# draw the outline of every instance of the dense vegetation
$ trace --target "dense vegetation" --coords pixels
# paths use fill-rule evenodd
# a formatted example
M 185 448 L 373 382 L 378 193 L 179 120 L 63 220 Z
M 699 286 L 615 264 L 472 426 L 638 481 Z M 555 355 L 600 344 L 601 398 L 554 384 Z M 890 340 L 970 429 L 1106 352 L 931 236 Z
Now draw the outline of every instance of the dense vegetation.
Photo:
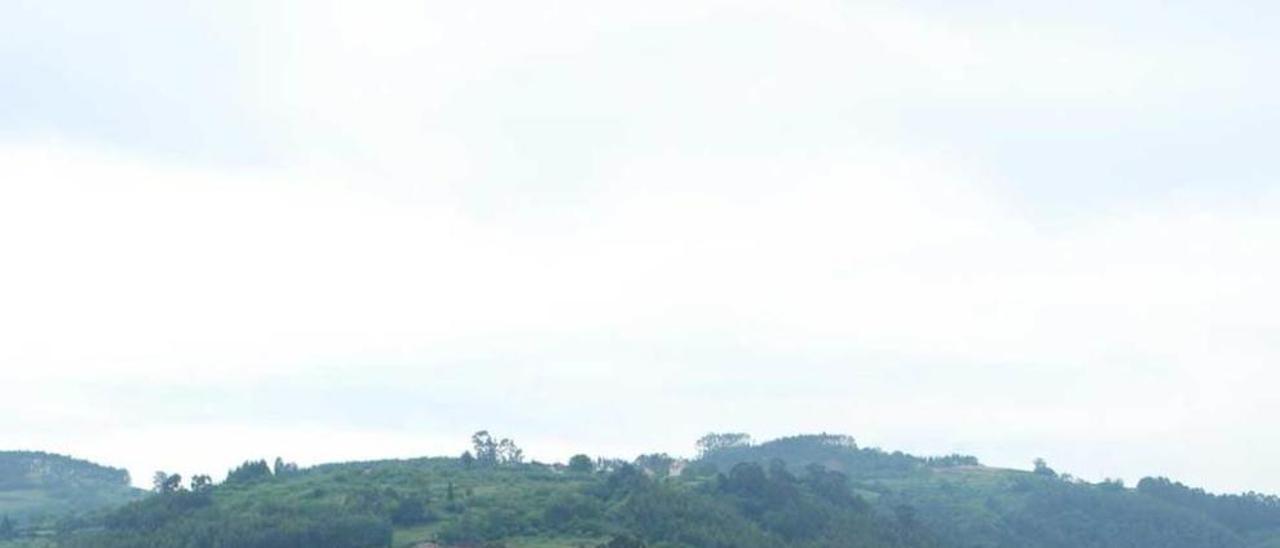
M 1197 488 L 1192 488 L 1165 478 L 1145 478 L 1137 484 L 1137 491 L 1142 494 L 1174 504 L 1210 518 L 1247 538 L 1270 540 L 1267 546 L 1280 546 L 1280 498 L 1252 492 L 1238 495 L 1214 495 Z
M 699 446 L 714 446 L 702 459 L 722 466 L 731 462 L 785 458 L 794 467 L 817 462 L 848 475 L 855 490 L 884 511 L 894 511 L 929 530 L 949 546 L 994 548 L 1033 547 L 1055 548 L 1108 547 L 1222 548 L 1264 546 L 1279 539 L 1280 516 L 1275 498 L 1256 495 L 1213 496 L 1162 480 L 1144 479 L 1135 490 L 1115 480 L 1092 485 L 1058 473 L 1039 460 L 1032 472 L 983 468 L 974 457 L 958 455 L 928 458 L 859 447 L 847 436 L 818 435 L 785 438 L 757 446 L 744 439 L 727 445 L 704 439 Z M 1201 498 L 1180 497 L 1155 486 L 1175 485 Z
M 926 458 L 859 447 L 851 437 L 823 435 L 790 437 L 758 445 L 742 434 L 714 434 L 699 440 L 699 459 L 689 461 L 655 453 L 624 462 L 576 455 L 565 465 L 527 462 L 516 443 L 480 432 L 472 439 L 473 449 L 459 457 L 331 464 L 302 469 L 283 460 L 245 462 L 216 484 L 206 475 L 189 479 L 157 472 L 152 496 L 104 512 L 66 521 L 44 537 L 18 539 L 27 545 L 77 547 L 377 547 L 422 545 L 540 547 L 862 547 L 873 548 L 1152 547 L 1259 548 L 1280 546 L 1280 503 L 1263 495 L 1213 495 L 1164 479 L 1145 479 L 1133 490 L 1116 481 L 1090 485 L 1059 474 L 1040 461 L 1032 472 L 983 468 L 975 458 L 961 455 Z

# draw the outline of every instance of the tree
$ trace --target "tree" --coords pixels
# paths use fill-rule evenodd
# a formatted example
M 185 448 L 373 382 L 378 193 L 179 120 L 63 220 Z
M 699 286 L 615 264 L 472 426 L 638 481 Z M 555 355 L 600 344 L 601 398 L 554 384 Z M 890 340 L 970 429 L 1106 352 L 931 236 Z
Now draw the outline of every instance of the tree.
M 207 475 L 196 475 L 191 478 L 190 485 L 190 490 L 194 493 L 205 493 L 211 490 L 213 486 L 211 477 Z
M 483 466 L 493 466 L 498 464 L 498 445 L 486 430 L 481 430 L 472 435 L 472 442 L 475 452 L 475 456 L 477 463 Z
M 522 463 L 524 458 L 522 450 L 510 439 L 504 438 L 498 444 L 497 453 L 499 462 L 503 464 L 518 464 Z
M 157 471 L 153 476 L 153 491 L 158 494 L 169 494 L 181 490 L 181 484 L 182 476 L 178 474 L 168 474 L 162 471 Z
M 674 458 L 664 453 L 653 453 L 638 456 L 634 462 L 635 466 L 645 471 L 654 477 L 660 478 L 664 478 L 670 475 L 671 468 L 676 462 Z
M 391 520 L 393 524 L 403 526 L 417 525 L 426 521 L 427 515 L 427 511 L 426 506 L 422 498 L 414 497 L 409 497 L 401 500 L 397 503 L 391 515 Z
M 236 483 L 247 483 L 255 481 L 270 479 L 273 475 L 271 469 L 267 464 L 265 460 L 259 460 L 255 461 L 247 461 L 238 467 L 228 472 L 225 483 L 235 484 Z
M 785 461 L 781 459 L 775 458 L 769 462 L 768 469 L 769 477 L 775 481 L 790 483 L 795 483 L 799 480 L 789 470 Z
M 804 482 L 815 494 L 832 503 L 843 506 L 852 506 L 859 505 L 859 499 L 853 495 L 847 476 L 839 471 L 829 470 L 820 464 L 811 463 L 805 467 L 805 474 Z
M 170 474 L 163 483 L 163 493 L 175 493 L 182 490 L 182 476 L 179 474 Z
M 611 472 L 632 466 L 631 464 L 622 459 L 600 457 L 596 459 L 595 466 L 595 470 L 599 472 Z
M 1104 490 L 1121 492 L 1125 490 L 1125 484 L 1123 479 L 1115 478 L 1105 478 L 1098 486 Z
M 594 469 L 594 465 L 592 459 L 588 456 L 584 454 L 577 454 L 570 458 L 568 464 L 568 469 L 570 472 L 581 473 L 591 473 Z
M 299 469 L 297 464 L 292 462 L 285 462 L 281 457 L 277 457 L 274 462 L 272 469 L 273 475 L 279 478 L 287 477 L 296 474 Z
M 1033 473 L 1043 476 L 1057 478 L 1058 474 L 1053 469 L 1048 466 L 1044 458 L 1036 458 L 1033 463 L 1034 467 Z
M 472 442 L 475 453 L 474 457 L 476 462 L 482 466 L 495 466 L 499 464 L 518 464 L 523 462 L 524 458 L 523 451 L 510 439 L 504 438 L 496 442 L 487 430 L 481 430 L 472 435 Z
M 460 458 L 461 463 L 465 469 L 471 469 L 474 465 L 476 460 L 470 451 L 464 451 Z
M 727 492 L 759 497 L 763 495 L 768 487 L 768 478 L 762 466 L 754 462 L 742 462 L 733 467 L 726 478 L 721 484 L 722 489 Z
M 751 435 L 744 433 L 709 433 L 698 440 L 697 445 L 699 457 L 706 457 L 712 453 L 726 449 L 741 447 L 749 447 L 752 443 Z
M 152 490 L 156 493 L 164 493 L 165 485 L 169 476 L 169 474 L 163 471 L 156 471 L 153 475 L 153 481 Z

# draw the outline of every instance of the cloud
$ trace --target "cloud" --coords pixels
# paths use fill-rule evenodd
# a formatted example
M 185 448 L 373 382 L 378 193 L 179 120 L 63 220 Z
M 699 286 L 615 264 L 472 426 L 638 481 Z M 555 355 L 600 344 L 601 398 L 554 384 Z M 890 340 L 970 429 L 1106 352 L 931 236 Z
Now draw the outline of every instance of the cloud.
M 613 191 L 595 196 L 580 217 L 558 223 L 515 216 L 479 221 L 455 204 L 406 204 L 354 189 L 351 182 L 193 172 L 74 148 L 9 146 L 1 154 L 12 178 L 2 197 L 6 254 L 15 266 L 4 273 L 4 363 L 25 364 L 9 374 L 37 388 L 9 404 L 56 401 L 54 422 L 75 422 L 77 403 L 54 387 L 58 382 L 105 383 L 92 408 L 119 408 L 120 383 L 144 387 L 141 410 L 113 427 L 129 429 L 184 421 L 242 424 L 261 420 L 218 410 L 236 404 L 283 424 L 338 420 L 413 383 L 423 391 L 352 419 L 362 427 L 411 435 L 398 416 L 480 424 L 504 419 L 535 433 L 596 406 L 625 405 L 631 412 L 612 410 L 638 439 L 663 440 L 663 421 L 767 426 L 779 434 L 798 428 L 869 431 L 887 442 L 917 443 L 912 433 L 957 429 L 924 448 L 942 449 L 947 440 L 1069 439 L 1096 444 L 1145 435 L 1155 449 L 1189 433 L 1245 435 L 1223 424 L 1274 410 L 1263 380 L 1273 353 L 1263 334 L 1275 328 L 1267 288 L 1280 266 L 1266 253 L 1280 236 L 1266 212 L 1272 201 L 1244 204 L 1195 196 L 1069 227 L 1042 227 L 944 161 L 902 157 L 869 147 L 830 157 L 748 158 L 618 167 Z M 184 392 L 214 403 L 205 412 L 179 411 Z M 536 408 L 555 420 L 516 417 L 518 408 Z M 1149 471 L 1150 462 L 1115 469 L 1132 475 Z M 178 409 L 169 418 L 148 416 L 147 409 Z M 368 390 L 332 392 L 351 383 L 368 383 Z M 322 401 L 346 406 L 318 411 Z
M 134 3 L 100 26 L 88 12 L 61 27 L 72 4 L 22 4 L 0 43 L 0 61 L 28 82 L 0 122 L 0 248 L 8 266 L 0 272 L 0 361 L 22 389 L 6 396 L 3 444 L 68 448 L 92 429 L 91 453 L 138 468 L 176 468 L 198 449 L 148 455 L 132 446 L 156 432 L 203 447 L 210 434 L 248 440 L 197 464 L 217 468 L 263 451 L 309 460 L 454 451 L 474 428 L 504 430 L 551 458 L 579 450 L 622 453 L 657 448 L 681 453 L 705 429 L 742 428 L 766 437 L 806 430 L 850 431 L 867 442 L 927 452 L 969 450 L 996 464 L 1024 464 L 1037 455 L 1087 477 L 1167 473 L 1219 488 L 1263 488 L 1280 446 L 1240 448 L 1278 408 L 1270 393 L 1277 277 L 1274 166 L 1258 158 L 1269 124 L 1241 125 L 1270 102 L 1275 82 L 1259 68 L 1268 38 L 1245 32 L 1233 38 L 1196 24 L 1195 11 L 1162 11 L 1140 30 L 1128 18 L 1134 6 L 974 13 L 865 3 L 669 2 L 622 9 L 591 4 L 256 3 L 226 3 L 199 13 L 165 11 L 130 34 L 147 3 Z M 132 38 L 99 52 L 106 25 Z M 30 42 L 43 46 L 40 64 L 15 62 Z

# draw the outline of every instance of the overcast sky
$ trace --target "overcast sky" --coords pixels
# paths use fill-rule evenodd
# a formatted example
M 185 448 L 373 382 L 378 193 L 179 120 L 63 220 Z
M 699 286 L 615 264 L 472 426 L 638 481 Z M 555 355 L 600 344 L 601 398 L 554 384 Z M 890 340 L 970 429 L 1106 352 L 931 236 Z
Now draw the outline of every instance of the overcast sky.
M 575 452 L 630 457 L 644 450 L 690 455 L 695 438 L 710 430 L 743 430 L 761 439 L 802 432 L 842 432 L 866 444 L 926 454 L 969 452 L 988 464 L 1027 468 L 1035 456 L 1087 480 L 1165 475 L 1216 490 L 1280 492 L 1280 315 L 1280 72 L 1280 10 L 1273 2 L 915 2 L 698 0 L 507 2 L 231 0 L 222 2 L 7 0 L 0 13 L 0 449 L 48 449 L 129 468 L 140 484 L 156 469 L 220 476 L 239 460 L 280 455 L 301 462 L 460 453 L 478 428 L 516 439 L 534 459 L 562 459 Z

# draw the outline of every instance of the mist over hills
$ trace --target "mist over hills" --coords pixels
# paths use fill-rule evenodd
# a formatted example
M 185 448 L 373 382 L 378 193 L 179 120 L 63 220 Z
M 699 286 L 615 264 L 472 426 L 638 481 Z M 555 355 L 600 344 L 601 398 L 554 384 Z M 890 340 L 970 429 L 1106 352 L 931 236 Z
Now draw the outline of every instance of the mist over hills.
M 1086 483 L 1037 460 L 1032 471 L 986 467 L 970 455 L 924 457 L 859 446 L 852 436 L 822 434 L 787 437 L 757 444 L 741 433 L 709 434 L 698 441 L 699 454 L 691 460 L 654 452 L 626 460 L 577 455 L 566 463 L 530 462 L 515 441 L 481 432 L 472 437 L 473 448 L 460 456 L 324 464 L 303 469 L 283 459 L 247 461 L 218 481 L 205 474 L 188 479 L 157 471 L 150 495 L 129 487 L 128 472 L 58 455 L 34 452 L 0 452 L 0 547 L 38 547 L 237 546 L 267 548 L 301 546 L 368 547 L 450 546 L 523 547 L 735 547 L 1062 548 L 1073 547 L 1280 548 L 1280 499 L 1262 494 L 1216 495 L 1164 478 L 1146 478 L 1130 487 L 1117 480 Z
M 0 519 L 7 519 L 14 528 L 17 524 L 48 523 L 54 520 L 123 504 L 144 497 L 146 492 L 132 487 L 128 471 L 61 455 L 34 451 L 0 451 Z

